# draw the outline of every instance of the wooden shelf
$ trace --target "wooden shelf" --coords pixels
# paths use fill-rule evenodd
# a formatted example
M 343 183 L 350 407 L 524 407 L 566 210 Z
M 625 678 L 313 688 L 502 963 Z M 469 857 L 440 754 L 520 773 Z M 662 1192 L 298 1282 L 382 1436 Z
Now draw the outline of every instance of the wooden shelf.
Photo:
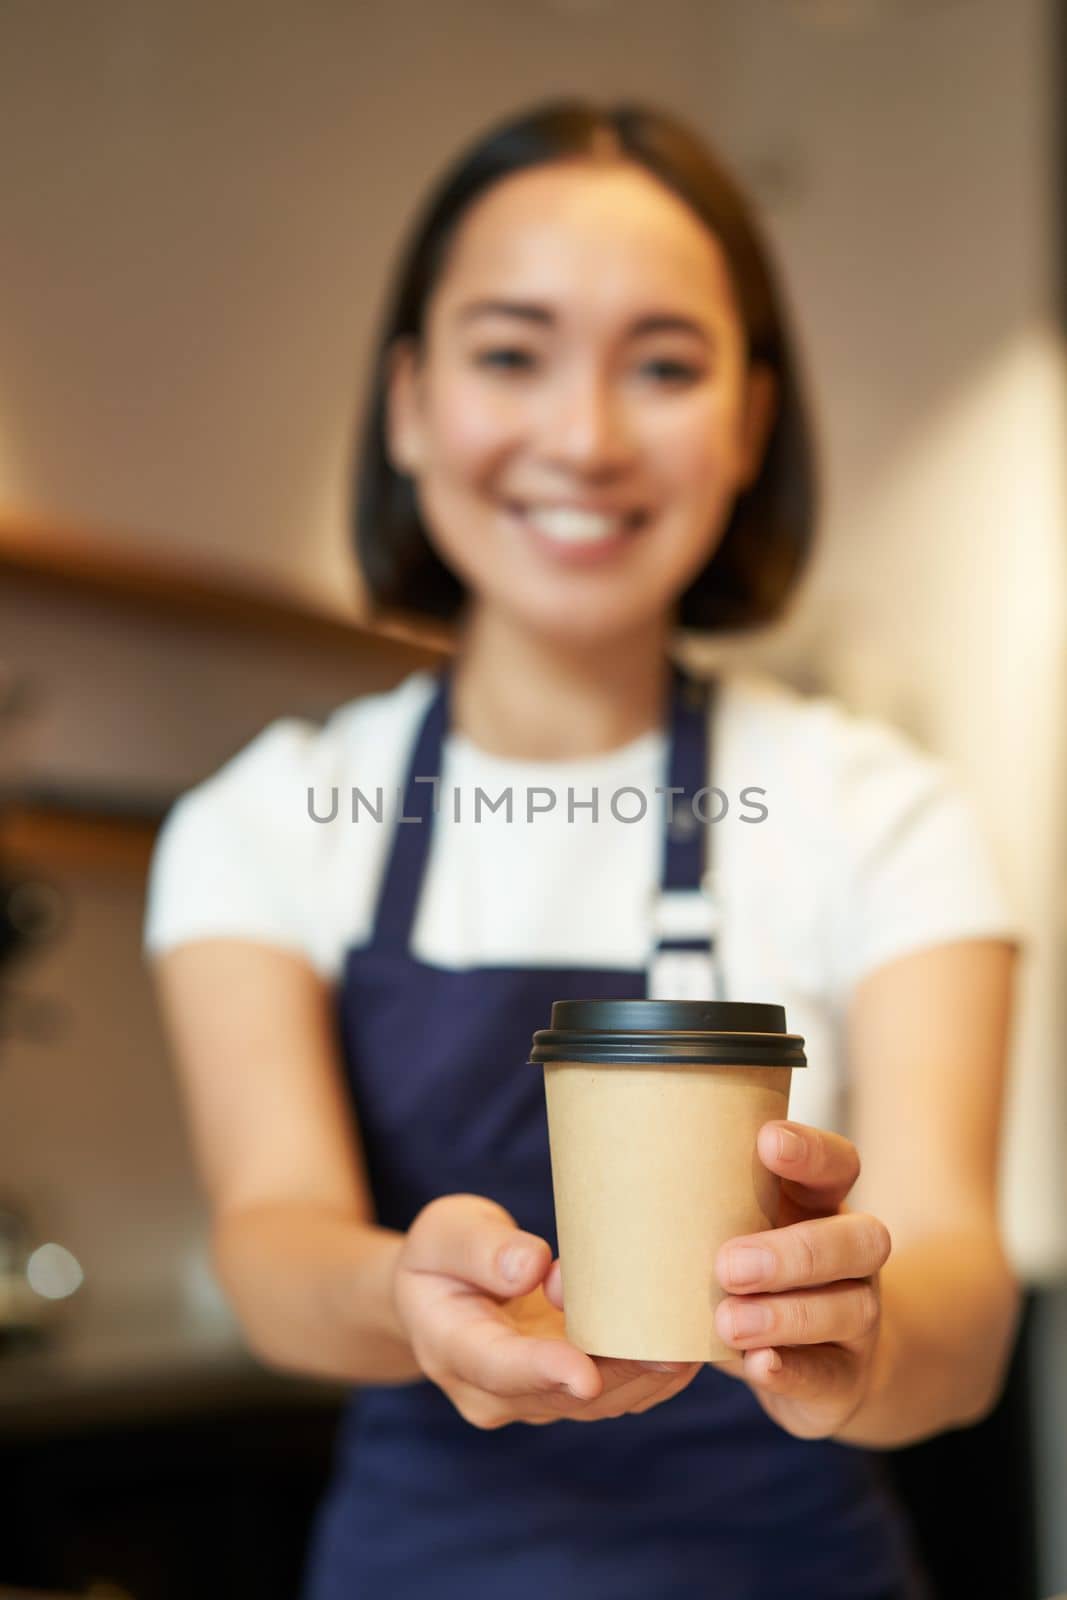
M 44 872 L 67 869 L 144 874 L 149 865 L 160 819 L 132 812 L 125 814 L 86 806 L 66 807 L 56 803 L 39 804 L 19 802 L 0 812 L 0 866 Z
M 411 619 L 371 625 L 359 619 L 354 598 L 350 615 L 237 567 L 194 560 L 151 543 L 0 514 L 0 589 L 12 615 L 32 591 L 66 614 L 87 612 L 120 637 L 126 617 L 165 620 L 181 629 L 178 650 L 209 659 L 222 641 L 228 670 L 248 669 L 248 651 L 231 655 L 228 645 L 239 638 L 257 654 L 269 653 L 275 663 L 291 662 L 298 676 L 305 666 L 324 667 L 323 682 L 386 684 L 417 668 L 437 664 L 448 649 L 447 635 Z M 112 793 L 60 778 L 53 789 L 27 780 L 10 794 L 0 793 L 0 860 L 41 870 L 142 871 L 148 864 L 158 826 L 176 795 L 156 793 L 117 778 Z M 9 668 L 16 702 L 20 675 L 0 650 L 0 680 Z M 69 672 L 62 685 L 69 702 L 74 690 Z
M 371 623 L 360 619 L 354 597 L 350 612 L 329 610 L 317 600 L 230 564 L 193 560 L 88 529 L 70 528 L 15 514 L 0 514 L 0 575 L 46 591 L 96 596 L 101 600 L 195 624 L 217 623 L 272 636 L 281 636 L 332 652 L 361 653 L 368 650 L 410 659 L 437 660 L 448 650 L 448 633 L 414 619 Z

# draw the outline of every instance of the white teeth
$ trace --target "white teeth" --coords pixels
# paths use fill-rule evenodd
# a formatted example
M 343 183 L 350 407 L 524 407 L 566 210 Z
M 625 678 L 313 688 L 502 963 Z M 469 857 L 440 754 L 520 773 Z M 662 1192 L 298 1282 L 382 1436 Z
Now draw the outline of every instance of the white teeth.
M 628 518 L 618 515 L 605 515 L 572 508 L 528 507 L 523 514 L 544 535 L 559 542 L 572 544 L 594 542 L 615 536 L 625 528 Z

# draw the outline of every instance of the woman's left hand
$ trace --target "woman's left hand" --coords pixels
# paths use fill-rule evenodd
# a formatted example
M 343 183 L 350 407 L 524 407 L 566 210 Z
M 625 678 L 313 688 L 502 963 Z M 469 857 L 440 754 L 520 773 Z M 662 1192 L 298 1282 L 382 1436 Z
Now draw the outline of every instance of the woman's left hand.
M 885 1224 L 871 1214 L 850 1211 L 844 1202 L 860 1172 L 857 1147 L 839 1134 L 797 1123 L 773 1121 L 760 1128 L 756 1148 L 764 1165 L 781 1178 L 778 1226 L 725 1242 L 716 1257 L 716 1276 L 728 1295 L 715 1310 L 718 1335 L 743 1353 L 741 1365 L 719 1368 L 747 1383 L 768 1415 L 789 1433 L 806 1439 L 834 1435 L 859 1408 L 868 1392 L 881 1328 L 880 1270 L 891 1252 L 891 1237 Z M 760 1255 L 764 1258 L 760 1275 L 752 1276 Z

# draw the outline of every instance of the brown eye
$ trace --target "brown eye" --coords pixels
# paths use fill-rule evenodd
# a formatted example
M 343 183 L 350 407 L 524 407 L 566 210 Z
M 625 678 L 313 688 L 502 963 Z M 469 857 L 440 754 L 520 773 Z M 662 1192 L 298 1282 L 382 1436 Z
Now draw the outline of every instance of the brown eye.
M 659 372 L 660 380 L 669 384 L 694 382 L 701 377 L 701 369 L 686 363 L 665 359 L 648 362 L 643 370 Z
M 532 353 L 519 347 L 497 347 L 481 352 L 476 358 L 476 364 L 488 368 L 503 371 L 519 371 L 527 369 L 534 364 Z

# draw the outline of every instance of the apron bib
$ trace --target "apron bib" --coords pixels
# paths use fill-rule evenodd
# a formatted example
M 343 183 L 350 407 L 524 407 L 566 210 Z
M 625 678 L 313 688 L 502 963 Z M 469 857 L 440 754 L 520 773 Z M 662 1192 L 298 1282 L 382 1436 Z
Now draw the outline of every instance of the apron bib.
M 597 1421 L 477 1430 L 430 1381 L 354 1388 L 341 1416 L 329 1488 L 315 1514 L 301 1600 L 478 1600 L 504 1593 L 516 1600 L 748 1600 L 930 1600 L 913 1555 L 908 1528 L 877 1454 L 828 1440 L 797 1440 L 771 1422 L 745 1384 L 706 1364 L 684 1392 L 645 1413 Z M 558 1252 L 542 1072 L 527 1063 L 531 1039 L 558 999 L 648 997 L 645 970 L 495 966 L 446 970 L 413 957 L 410 943 L 431 839 L 431 785 L 413 780 L 440 775 L 451 675 L 445 665 L 410 752 L 400 815 L 422 821 L 395 827 L 369 943 L 347 951 L 336 999 L 346 1075 L 358 1117 L 379 1224 L 404 1231 L 428 1200 L 455 1191 L 488 1195 Z M 651 968 L 660 996 L 674 980 L 673 998 L 723 992 L 714 974 L 709 933 L 694 939 L 693 906 L 707 888 L 706 827 L 691 827 L 690 797 L 709 784 L 709 699 L 715 684 L 690 682 L 675 665 L 670 685 L 670 785 L 683 790 L 665 833 L 658 944 Z

